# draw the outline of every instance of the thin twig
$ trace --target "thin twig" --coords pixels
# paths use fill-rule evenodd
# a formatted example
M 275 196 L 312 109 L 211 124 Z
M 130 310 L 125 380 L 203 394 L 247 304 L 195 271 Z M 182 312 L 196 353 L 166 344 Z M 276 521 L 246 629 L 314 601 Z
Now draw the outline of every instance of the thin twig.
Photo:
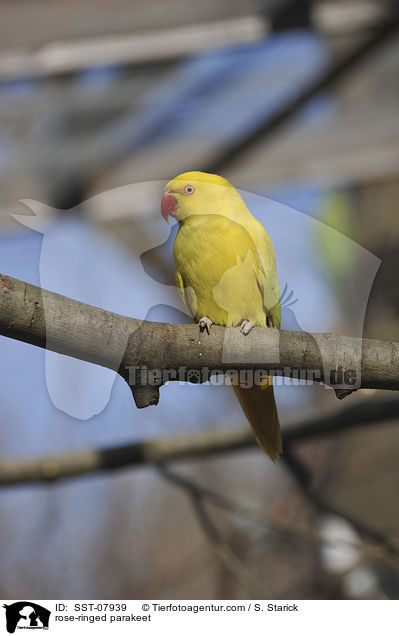
M 251 572 L 235 554 L 229 545 L 221 535 L 208 514 L 201 498 L 193 494 L 191 500 L 193 507 L 200 525 L 211 544 L 216 554 L 225 567 L 242 587 L 248 592 L 248 596 L 255 598 L 266 598 L 269 594 L 264 586 Z
M 237 556 L 223 537 L 213 522 L 206 509 L 204 502 L 207 499 L 212 499 L 215 504 L 216 500 L 224 508 L 227 504 L 227 500 L 223 497 L 199 487 L 196 483 L 185 479 L 171 473 L 165 466 L 159 465 L 158 470 L 162 476 L 182 488 L 188 496 L 193 507 L 197 519 L 200 526 L 213 548 L 216 555 L 224 566 L 241 586 L 243 587 L 250 597 L 259 598 L 264 598 L 268 596 L 268 592 L 262 583 L 253 575 L 249 569 Z
M 399 550 L 391 544 L 384 534 L 370 527 L 363 522 L 357 519 L 348 513 L 328 502 L 317 493 L 311 486 L 311 476 L 308 469 L 290 449 L 282 455 L 282 460 L 285 464 L 301 490 L 305 497 L 319 513 L 328 514 L 340 517 L 346 521 L 366 540 L 371 541 L 378 546 L 382 547 L 385 552 L 392 557 L 393 557 L 398 567 L 399 563 Z
M 291 522 L 287 524 L 276 519 L 258 507 L 250 506 L 206 487 L 172 470 L 163 464 L 158 464 L 157 468 L 161 475 L 175 485 L 190 493 L 194 493 L 218 507 L 256 523 L 268 531 L 272 530 L 279 534 L 295 540 L 299 539 L 317 546 L 348 546 L 358 550 L 366 556 L 375 560 L 383 562 L 391 567 L 395 564 L 399 568 L 399 556 L 386 549 L 388 544 L 385 537 L 362 524 L 364 538 L 372 539 L 373 544 L 342 539 L 328 539 L 312 529 L 303 527 Z M 336 515 L 346 520 L 357 530 L 356 524 L 360 524 L 347 514 L 334 508 L 319 498 L 323 505 L 323 509 L 319 511 Z M 303 475 L 308 474 L 303 464 L 298 461 L 295 469 L 297 472 L 300 464 Z

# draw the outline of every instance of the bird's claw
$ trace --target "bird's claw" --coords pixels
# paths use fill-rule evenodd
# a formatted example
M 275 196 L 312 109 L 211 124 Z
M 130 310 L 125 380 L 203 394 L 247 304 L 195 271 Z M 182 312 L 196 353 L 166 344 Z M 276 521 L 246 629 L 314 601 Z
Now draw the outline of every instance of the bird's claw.
M 241 325 L 241 327 L 240 332 L 244 334 L 244 335 L 248 335 L 253 327 L 254 327 L 254 325 L 251 321 L 245 320 L 244 320 Z
M 200 319 L 199 324 L 200 331 L 202 331 L 206 330 L 209 336 L 209 330 L 213 323 L 212 322 L 208 317 L 204 316 L 204 317 Z

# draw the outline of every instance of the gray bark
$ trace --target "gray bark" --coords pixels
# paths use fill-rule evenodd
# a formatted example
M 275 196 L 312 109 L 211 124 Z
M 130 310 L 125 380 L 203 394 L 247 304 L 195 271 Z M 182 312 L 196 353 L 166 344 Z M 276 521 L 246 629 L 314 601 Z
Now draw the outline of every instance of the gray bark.
M 191 370 L 204 371 L 201 381 L 216 371 L 265 370 L 280 375 L 308 371 L 315 380 L 349 391 L 359 388 L 372 388 L 397 390 L 399 386 L 399 343 L 362 339 L 330 334 L 298 332 L 261 328 L 254 328 L 248 336 L 243 336 L 237 328 L 212 327 L 210 334 L 199 332 L 198 326 L 143 322 L 94 307 L 0 274 L 0 334 L 115 370 L 130 384 L 137 406 L 141 408 L 158 402 L 162 373 L 174 371 L 178 372 L 181 367 Z M 142 379 L 141 368 L 156 370 L 155 381 L 150 385 Z M 336 382 L 336 376 L 344 376 L 344 382 Z

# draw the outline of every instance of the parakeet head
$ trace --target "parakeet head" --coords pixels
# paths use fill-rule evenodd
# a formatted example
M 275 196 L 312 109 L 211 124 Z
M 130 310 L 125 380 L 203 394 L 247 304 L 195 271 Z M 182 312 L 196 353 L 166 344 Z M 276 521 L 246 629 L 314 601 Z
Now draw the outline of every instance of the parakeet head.
M 169 215 L 181 222 L 189 216 L 203 214 L 225 214 L 232 199 L 241 199 L 234 187 L 224 178 L 214 174 L 207 173 L 196 171 L 180 174 L 166 185 L 163 197 L 161 203 L 161 212 L 164 219 L 169 223 Z

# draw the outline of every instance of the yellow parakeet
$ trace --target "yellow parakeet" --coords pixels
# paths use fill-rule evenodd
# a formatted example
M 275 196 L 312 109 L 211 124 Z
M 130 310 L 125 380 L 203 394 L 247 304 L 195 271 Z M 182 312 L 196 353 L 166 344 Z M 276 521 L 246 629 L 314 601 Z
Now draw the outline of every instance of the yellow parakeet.
M 241 326 L 241 332 L 245 335 L 255 326 L 280 328 L 281 308 L 274 249 L 267 231 L 251 214 L 237 190 L 225 179 L 217 175 L 200 172 L 186 172 L 167 183 L 161 204 L 162 215 L 167 222 L 170 215 L 178 221 L 179 227 L 173 248 L 176 279 L 186 304 L 201 328 L 209 330 L 212 324 L 234 327 Z M 279 421 L 274 396 L 271 378 L 265 378 L 261 384 L 248 388 L 233 386 L 260 446 L 274 461 L 282 450 Z

